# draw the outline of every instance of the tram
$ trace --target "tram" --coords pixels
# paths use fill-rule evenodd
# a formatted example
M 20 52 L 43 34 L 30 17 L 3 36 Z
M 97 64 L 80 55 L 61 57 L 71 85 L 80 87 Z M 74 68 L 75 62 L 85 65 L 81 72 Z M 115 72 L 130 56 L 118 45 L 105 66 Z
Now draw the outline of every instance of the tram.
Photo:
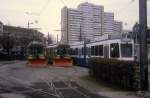
M 48 55 L 48 59 L 49 57 L 51 62 L 52 60 L 52 64 L 53 66 L 64 67 L 68 67 L 72 66 L 73 62 L 71 57 L 70 54 L 70 46 L 68 45 L 60 45 L 55 44 L 48 46 L 46 49 L 46 54 Z
M 87 62 L 88 58 L 97 57 L 113 59 L 121 60 L 132 61 L 134 60 L 134 43 L 132 39 L 130 39 L 126 38 L 126 39 L 118 37 L 114 37 L 109 35 L 107 35 L 100 38 L 96 38 L 98 39 L 90 42 L 84 42 L 86 41 L 81 42 L 77 42 L 70 45 L 71 51 L 72 51 L 71 54 L 73 58 L 75 66 L 76 65 L 78 65 L 87 66 Z
M 75 42 L 69 45 L 70 46 L 67 51 L 68 51 L 68 55 L 70 55 L 72 59 L 74 64 L 72 65 L 78 65 L 88 67 L 88 65 L 87 63 L 89 58 L 98 57 L 112 59 L 122 60 L 129 61 L 133 61 L 134 59 L 134 43 L 132 39 L 128 38 L 123 38 L 119 36 L 113 35 L 106 35 L 102 36 L 93 40 L 94 41 L 85 41 Z M 52 56 L 53 53 L 53 57 L 56 57 L 56 59 L 59 55 L 60 58 L 60 55 L 58 53 L 58 45 L 52 45 L 48 47 L 47 48 L 47 49 Z
M 44 54 L 44 47 L 42 43 L 37 41 L 33 41 L 28 45 L 27 50 L 27 54 L 28 66 L 35 67 L 43 67 L 47 66 L 47 62 L 46 58 Z

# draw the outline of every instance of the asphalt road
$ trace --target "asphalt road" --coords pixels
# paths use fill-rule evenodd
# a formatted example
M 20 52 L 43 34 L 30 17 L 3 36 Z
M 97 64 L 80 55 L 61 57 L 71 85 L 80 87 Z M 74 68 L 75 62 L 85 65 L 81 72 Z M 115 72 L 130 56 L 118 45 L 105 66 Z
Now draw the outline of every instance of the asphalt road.
M 75 66 L 67 68 L 59 67 L 54 67 L 50 66 L 46 68 L 31 68 L 26 66 L 26 62 L 24 61 L 14 61 L 12 62 L 0 62 L 0 98 L 11 98 L 107 98 L 104 96 L 108 96 L 108 98 L 139 98 L 135 96 L 134 96 L 132 92 L 127 92 L 110 88 L 109 86 L 106 86 L 86 77 L 88 76 L 88 69 L 86 68 L 79 67 Z
M 8 63 L 10 62 L 3 63 L 5 62 L 1 63 L 0 70 L 0 96 L 2 96 L 4 98 L 14 98 L 25 98 L 23 97 L 32 98 L 105 98 L 104 96 L 100 96 L 84 88 L 77 83 L 78 79 L 82 76 L 84 76 L 88 75 L 88 69 L 74 66 L 69 68 L 55 67 L 50 66 L 46 68 L 31 68 L 26 66 L 26 62 L 23 62 L 18 61 L 14 62 Z

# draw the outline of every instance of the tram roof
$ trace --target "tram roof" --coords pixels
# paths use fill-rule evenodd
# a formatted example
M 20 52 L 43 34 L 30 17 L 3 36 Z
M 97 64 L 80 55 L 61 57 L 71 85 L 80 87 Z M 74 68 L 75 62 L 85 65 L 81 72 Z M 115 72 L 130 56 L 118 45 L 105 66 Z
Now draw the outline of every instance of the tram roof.
M 32 45 L 43 45 L 42 42 L 34 41 L 33 41 L 29 43 L 28 47 Z
M 47 48 L 53 48 L 58 46 L 58 44 L 51 44 L 46 47 Z
M 123 38 L 121 34 L 105 34 L 101 36 L 94 39 L 94 40 L 86 42 L 87 44 L 98 43 L 96 42 L 110 41 L 114 41 L 127 42 L 132 42 L 132 39 L 128 38 Z M 84 41 L 79 41 L 81 42 L 75 42 L 70 44 L 71 46 L 78 45 L 83 45 L 84 43 Z

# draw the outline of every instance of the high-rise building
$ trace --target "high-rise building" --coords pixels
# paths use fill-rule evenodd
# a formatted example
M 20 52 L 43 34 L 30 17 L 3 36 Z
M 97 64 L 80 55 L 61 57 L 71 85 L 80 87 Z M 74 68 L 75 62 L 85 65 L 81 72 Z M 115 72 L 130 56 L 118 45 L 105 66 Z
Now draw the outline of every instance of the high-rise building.
M 104 12 L 104 25 L 103 23 L 104 29 L 104 34 L 107 34 L 114 33 L 114 13 L 106 12 Z
M 95 5 L 87 2 L 80 4 L 77 9 L 73 9 L 69 8 L 66 7 L 62 8 L 61 15 L 61 43 L 63 44 L 67 44 L 72 43 L 78 41 L 83 41 L 84 38 L 91 40 L 104 34 L 112 34 L 117 33 L 115 34 L 121 33 L 122 29 L 122 23 L 120 22 L 114 21 L 114 13 L 106 12 L 104 12 L 104 6 Z
M 116 34 L 122 33 L 122 22 L 116 21 L 114 21 L 114 33 L 118 33 Z
M 65 7 L 61 9 L 61 43 L 63 44 L 67 44 L 68 42 L 68 9 L 69 8 Z
M 81 40 L 82 39 L 81 36 L 82 38 L 81 32 L 81 28 L 82 18 L 83 20 L 82 16 L 82 12 L 74 9 L 70 9 L 69 7 L 69 9 L 66 7 L 65 6 L 62 10 L 62 14 L 60 15 L 62 15 L 61 20 L 61 26 L 62 36 L 61 34 L 62 38 L 61 43 L 68 44 L 66 43 L 70 43 Z
M 82 12 L 74 9 L 69 9 L 68 12 L 68 31 L 69 43 L 71 43 L 75 41 L 78 41 L 82 39 L 81 36 L 82 38 L 81 32 L 82 18 L 83 20 L 82 16 Z
M 3 31 L 3 24 L 4 23 L 0 22 L 0 35 L 2 35 Z
M 102 28 L 103 20 L 104 7 L 102 6 L 96 5 L 86 2 L 85 3 L 81 3 L 78 7 L 78 11 L 79 10 L 83 13 L 82 16 L 83 14 L 83 19 L 81 29 L 82 27 L 82 32 L 85 38 L 86 37 L 88 39 L 92 39 L 96 36 L 100 36 L 102 34 L 103 30 Z
M 0 51 L 2 48 L 2 41 L 3 29 L 3 24 L 4 23 L 0 22 Z

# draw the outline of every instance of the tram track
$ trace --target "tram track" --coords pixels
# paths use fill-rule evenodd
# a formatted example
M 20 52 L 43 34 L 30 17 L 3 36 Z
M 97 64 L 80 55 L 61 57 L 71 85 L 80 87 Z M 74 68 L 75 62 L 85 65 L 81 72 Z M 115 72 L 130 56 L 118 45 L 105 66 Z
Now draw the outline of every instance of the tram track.
M 88 95 L 79 89 L 87 90 L 78 85 L 78 84 L 76 80 L 78 77 L 78 69 L 75 67 L 70 68 L 65 71 L 67 71 L 64 75 L 58 72 L 63 69 L 59 68 L 55 71 L 52 70 L 47 73 L 48 75 L 49 73 L 48 78 L 46 74 L 42 74 L 42 72 L 40 77 L 40 73 L 36 73 L 32 76 L 38 76 L 35 78 L 38 78 L 38 81 L 35 82 L 26 80 L 26 79 L 20 77 L 20 76 L 14 74 L 18 74 L 20 73 L 15 73 L 13 74 L 14 70 L 16 72 L 18 72 L 18 70 L 25 71 L 25 73 L 23 72 L 25 74 L 26 72 L 28 76 L 29 75 L 31 74 L 30 71 L 28 71 L 24 70 L 24 66 L 23 68 L 19 66 L 15 66 L 17 64 L 12 64 L 13 66 L 10 64 L 0 67 L 0 70 L 4 70 L 2 71 L 0 71 L 0 79 L 4 82 L 0 82 L 0 94 L 3 93 L 9 93 L 22 94 L 26 96 L 26 98 L 64 98 L 105 98 L 100 96 L 98 97 L 91 97 L 91 95 L 89 94 L 94 94 L 89 91 L 87 92 L 90 92 Z M 54 77 L 52 78 L 54 79 L 49 79 L 49 77 Z M 23 76 L 25 76 L 24 75 L 20 75 Z M 32 73 L 34 74 L 34 72 Z M 39 80 L 40 78 L 40 82 Z

